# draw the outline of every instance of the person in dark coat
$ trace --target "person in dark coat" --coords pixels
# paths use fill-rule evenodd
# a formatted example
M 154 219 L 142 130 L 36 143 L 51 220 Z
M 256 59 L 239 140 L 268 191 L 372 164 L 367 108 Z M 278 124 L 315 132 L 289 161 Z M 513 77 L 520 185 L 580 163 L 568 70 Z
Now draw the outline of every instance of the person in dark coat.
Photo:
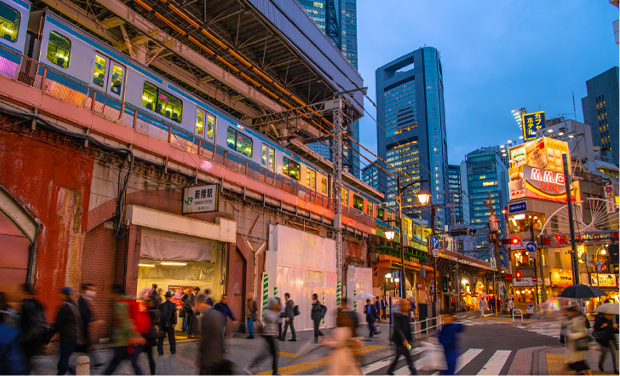
M 318 296 L 316 293 L 312 295 L 312 299 L 311 318 L 313 322 L 314 330 L 314 343 L 317 343 L 319 336 L 324 336 L 319 329 L 320 323 L 322 318 L 321 315 L 321 304 L 318 300 Z
M 232 311 L 227 303 L 228 299 L 226 294 L 223 294 L 219 303 L 215 304 L 214 309 L 218 311 L 223 314 L 223 320 L 222 335 L 224 338 L 226 326 L 228 318 L 232 319 L 233 325 L 237 323 L 236 317 L 234 315 Z
M 72 289 L 69 287 L 63 287 L 60 291 L 60 297 L 63 303 L 59 309 L 55 322 L 51 329 L 51 334 L 60 333 L 60 355 L 57 368 L 59 375 L 64 375 L 70 369 L 69 364 L 69 358 L 76 349 L 77 346 L 82 344 L 82 331 L 83 329 L 81 317 L 76 303 L 71 299 Z M 75 373 L 74 367 L 71 367 L 71 372 Z
M 21 297 L 21 317 L 20 321 L 22 348 L 28 367 L 33 356 L 38 354 L 42 351 L 44 343 L 44 337 L 46 334 L 47 325 L 44 312 L 44 306 L 34 296 L 34 291 L 32 285 L 28 283 L 21 284 L 19 293 Z
M 387 314 L 388 302 L 386 298 L 385 299 L 385 295 L 381 301 L 381 311 L 382 319 L 386 320 L 387 318 Z
M 248 335 L 247 339 L 254 339 L 254 324 L 257 319 L 257 306 L 252 294 L 248 292 L 246 303 L 246 315 L 247 323 Z
M 598 343 L 601 345 L 601 353 L 598 365 L 600 371 L 604 373 L 604 365 L 607 353 L 611 353 L 612 362 L 614 369 L 614 374 L 618 374 L 618 350 L 615 338 L 615 334 L 618 333 L 618 324 L 614 321 L 616 315 L 611 315 L 602 313 L 598 313 L 595 318 L 594 329 L 593 335 Z
M 294 326 L 294 305 L 295 307 L 294 301 L 290 298 L 290 294 L 287 292 L 285 295 L 285 302 L 286 300 L 285 307 L 284 318 L 285 320 L 284 327 L 280 341 L 285 341 L 288 328 L 290 325 L 292 335 L 292 339 L 288 341 L 296 342 L 296 332 Z
M 205 304 L 205 296 L 201 294 L 197 300 L 199 309 L 202 314 L 201 323 L 202 337 L 200 341 L 198 358 L 200 365 L 199 373 L 202 375 L 210 375 L 225 374 L 221 368 L 225 362 L 224 355 L 224 346 L 222 334 L 223 324 L 226 318 L 222 313 L 215 309 L 209 304 Z
M 341 300 L 341 308 L 337 315 L 347 315 L 349 319 L 343 319 L 343 322 L 349 323 L 352 333 L 352 337 L 357 337 L 357 328 L 359 325 L 359 319 L 357 313 L 349 309 L 350 302 L 346 299 Z
M 372 338 L 375 330 L 374 325 L 376 318 L 376 313 L 375 306 L 372 304 L 370 299 L 366 299 L 366 304 L 364 308 L 364 311 L 369 330 L 369 338 Z
M 454 317 L 449 313 L 443 315 L 444 321 L 444 325 L 438 335 L 438 339 L 444 350 L 447 365 L 447 369 L 444 374 L 449 375 L 454 375 L 456 370 L 456 365 L 459 354 L 458 338 L 458 334 L 462 332 L 464 328 L 462 324 L 454 322 Z
M 412 339 L 409 316 L 409 302 L 405 299 L 400 299 L 400 312 L 393 313 L 394 329 L 392 340 L 395 344 L 395 356 L 393 361 L 387 371 L 387 375 L 392 375 L 397 365 L 399 359 L 401 355 L 405 357 L 407 364 L 412 375 L 417 375 L 417 371 L 414 366 L 410 353 Z
M 169 290 L 165 295 L 165 302 L 160 307 L 160 327 L 163 334 L 158 341 L 158 355 L 164 355 L 163 346 L 163 342 L 167 334 L 170 347 L 170 353 L 175 355 L 176 351 L 175 327 L 177 323 L 177 315 L 176 304 L 170 301 L 172 295 Z
M 198 338 L 197 332 L 198 330 L 198 325 L 196 312 L 197 304 L 197 296 L 200 291 L 200 287 L 195 287 L 188 297 L 186 304 L 186 319 L 189 318 L 188 322 L 189 326 L 188 331 L 188 338 Z
M 29 374 L 27 361 L 22 351 L 22 345 L 20 339 L 20 334 L 19 330 L 5 323 L 0 320 L 0 375 L 25 375 Z
M 151 320 L 151 327 L 148 333 L 143 335 L 146 342 L 143 347 L 143 352 L 146 353 L 149 363 L 149 367 L 152 375 L 156 375 L 156 363 L 153 354 L 153 348 L 157 347 L 161 332 L 159 330 L 159 322 L 160 312 L 158 308 L 158 302 L 157 295 L 145 296 L 145 299 Z
M 82 351 L 91 357 L 94 368 L 101 367 L 103 363 L 98 362 L 93 352 L 92 343 L 90 337 L 89 327 L 93 322 L 93 313 L 92 315 L 93 299 L 96 294 L 95 289 L 93 284 L 87 283 L 80 286 L 80 294 L 77 300 L 77 305 L 81 318 L 82 324 L 83 344 L 81 347 Z
M 375 307 L 375 309 L 377 321 L 381 322 L 381 305 L 379 296 L 376 296 L 374 305 Z

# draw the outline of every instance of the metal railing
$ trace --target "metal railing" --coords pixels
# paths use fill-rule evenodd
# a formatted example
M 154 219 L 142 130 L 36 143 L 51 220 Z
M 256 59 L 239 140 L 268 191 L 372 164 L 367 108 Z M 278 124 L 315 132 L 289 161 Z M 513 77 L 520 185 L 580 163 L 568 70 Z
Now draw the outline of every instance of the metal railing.
M 443 316 L 439 316 L 435 317 L 431 317 L 424 320 L 418 321 L 414 321 L 409 324 L 412 329 L 411 333 L 414 339 L 422 338 L 422 333 L 429 334 L 431 330 L 440 330 L 443 326 Z M 419 326 L 419 330 L 415 329 Z
M 101 114 L 108 119 L 165 142 L 177 148 L 210 160 L 229 169 L 294 195 L 309 203 L 333 210 L 333 203 L 328 197 L 306 188 L 294 180 L 279 175 L 251 161 L 247 160 L 164 120 L 158 118 L 106 93 L 94 89 L 57 70 L 45 66 L 32 59 L 12 51 L 0 45 L 0 75 L 40 90 L 49 95 L 95 113 Z M 368 224 L 368 220 L 359 214 L 355 215 L 350 214 L 352 219 L 361 223 Z

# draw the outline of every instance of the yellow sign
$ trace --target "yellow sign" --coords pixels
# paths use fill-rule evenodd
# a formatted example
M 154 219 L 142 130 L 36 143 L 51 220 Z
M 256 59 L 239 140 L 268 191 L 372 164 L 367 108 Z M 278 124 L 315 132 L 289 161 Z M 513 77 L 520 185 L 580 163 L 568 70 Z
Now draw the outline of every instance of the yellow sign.
M 591 286 L 606 287 L 616 287 L 617 285 L 616 275 L 614 274 L 612 274 L 592 273 L 591 276 Z
M 585 245 L 581 244 L 579 245 L 577 245 L 577 249 L 578 261 L 580 264 L 584 264 L 586 262 L 582 259 L 582 255 L 586 252 L 586 248 Z
M 554 285 L 559 285 L 564 286 L 573 284 L 573 279 L 572 274 L 570 270 L 566 271 L 563 271 L 556 269 L 551 271 L 551 283 Z
M 569 147 L 568 143 L 546 137 L 542 137 L 530 142 L 515 146 L 509 149 L 510 165 L 511 168 L 526 166 L 559 172 L 563 172 L 562 154 L 569 154 L 568 159 L 570 161 Z

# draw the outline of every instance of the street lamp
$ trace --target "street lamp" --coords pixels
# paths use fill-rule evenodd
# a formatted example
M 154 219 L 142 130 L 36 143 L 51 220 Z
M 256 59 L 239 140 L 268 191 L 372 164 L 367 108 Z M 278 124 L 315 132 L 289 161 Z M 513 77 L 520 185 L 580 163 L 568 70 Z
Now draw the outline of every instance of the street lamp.
M 395 231 L 391 230 L 389 230 L 385 232 L 385 233 L 387 240 L 393 241 L 392 240 L 394 239 L 395 235 Z
M 432 203 L 431 198 L 431 194 L 422 189 L 417 193 L 417 197 L 421 205 L 429 205 L 431 210 L 431 218 L 430 222 L 431 230 L 431 237 L 434 236 L 435 230 L 435 214 L 436 212 L 435 207 Z M 437 257 L 434 257 L 434 301 L 435 313 L 439 310 L 437 306 L 438 300 L 437 269 Z M 421 180 L 420 183 L 429 182 L 430 185 L 430 180 Z
M 425 205 L 430 202 L 431 196 L 431 194 L 426 191 L 422 189 L 417 193 L 417 197 L 421 204 Z

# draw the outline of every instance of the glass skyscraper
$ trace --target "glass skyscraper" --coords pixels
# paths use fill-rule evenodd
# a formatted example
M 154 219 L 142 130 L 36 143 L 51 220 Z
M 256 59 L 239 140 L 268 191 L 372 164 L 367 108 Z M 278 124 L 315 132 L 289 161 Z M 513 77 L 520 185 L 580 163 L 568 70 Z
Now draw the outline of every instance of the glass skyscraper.
M 333 0 L 337 14 L 338 28 L 340 31 L 340 43 L 339 47 L 344 57 L 357 69 L 358 63 L 357 28 L 356 0 Z M 302 7 L 315 22 L 321 30 L 325 33 L 327 27 L 326 22 L 327 0 L 298 0 Z M 350 146 L 355 152 L 343 150 L 344 161 L 343 162 L 343 167 L 355 176 L 359 178 L 360 172 L 360 167 L 359 146 L 352 142 Z M 307 144 L 312 149 L 328 160 L 332 160 L 331 152 L 330 148 L 331 142 L 327 142 Z M 352 125 L 352 138 L 359 143 L 359 121 L 355 121 Z
M 378 110 L 377 117 L 377 150 L 381 158 L 409 177 L 401 175 L 401 186 L 420 180 L 429 180 L 423 187 L 432 194 L 433 204 L 441 204 L 451 200 L 449 185 L 443 78 L 439 52 L 434 47 L 423 47 L 399 58 L 377 69 L 376 74 L 376 90 Z M 415 195 L 422 187 L 419 182 L 403 192 L 403 211 L 408 214 L 429 220 L 428 210 L 416 206 L 418 201 Z M 389 206 L 396 207 L 396 181 L 394 177 L 385 173 L 379 173 L 379 189 L 386 193 L 386 198 Z M 452 215 L 439 205 L 437 211 L 436 226 L 452 225 Z

